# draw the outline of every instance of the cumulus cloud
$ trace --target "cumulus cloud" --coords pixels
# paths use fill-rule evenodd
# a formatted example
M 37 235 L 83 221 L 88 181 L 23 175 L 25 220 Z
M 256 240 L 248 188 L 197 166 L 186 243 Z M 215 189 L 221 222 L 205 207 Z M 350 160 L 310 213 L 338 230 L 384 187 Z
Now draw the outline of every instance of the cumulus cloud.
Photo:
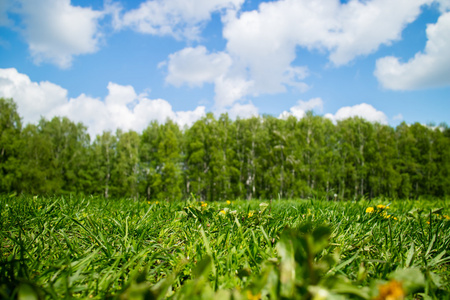
M 99 43 L 101 36 L 98 23 L 103 13 L 92 9 L 71 5 L 70 0 L 44 0 L 38 1 L 18 0 L 14 1 L 10 0 L 6 0 L 2 5 L 15 14 L 20 15 L 22 21 L 14 26 L 18 28 L 28 44 L 31 55 L 35 63 L 49 62 L 57 65 L 62 68 L 70 67 L 74 56 L 83 54 L 94 53 L 99 49 Z
M 234 64 L 246 71 L 243 76 L 247 82 L 252 82 L 252 87 L 247 91 L 254 96 L 263 93 L 278 93 L 286 91 L 286 87 L 296 87 L 302 91 L 308 89 L 308 85 L 304 81 L 309 73 L 307 66 L 292 66 L 297 57 L 296 48 L 301 47 L 311 50 L 317 50 L 328 54 L 330 62 L 337 66 L 346 64 L 362 55 L 367 55 L 374 52 L 383 44 L 388 45 L 401 38 L 401 32 L 407 25 L 415 20 L 420 13 L 422 5 L 431 3 L 433 0 L 401 0 L 397 1 L 383 0 L 359 1 L 353 0 L 343 4 L 337 0 L 319 0 L 315 1 L 301 0 L 281 0 L 270 2 L 262 2 L 257 10 L 244 12 L 237 14 L 230 13 L 223 18 L 224 24 L 223 35 L 227 42 L 226 51 L 233 59 Z
M 252 68 L 257 68 L 257 61 L 262 62 L 270 57 L 276 61 L 270 61 L 272 67 L 284 71 L 288 65 L 295 57 L 295 46 L 301 46 L 311 49 L 327 50 L 330 54 L 329 58 L 336 65 L 346 64 L 357 56 L 372 53 L 382 44 L 389 44 L 393 41 L 400 39 L 402 31 L 406 25 L 414 21 L 421 12 L 420 7 L 425 4 L 431 3 L 433 0 L 403 0 L 395 1 L 383 0 L 361 1 L 351 1 L 342 4 L 337 0 L 320 0 L 316 1 L 300 0 L 282 0 L 260 4 L 258 11 L 252 11 L 243 13 L 239 16 L 228 18 L 224 30 L 224 35 L 228 41 L 227 47 L 230 52 L 248 60 Z M 277 54 L 277 58 L 272 57 Z
M 215 103 L 216 107 L 227 107 L 232 106 L 235 102 L 249 94 L 253 86 L 254 82 L 246 80 L 243 76 L 236 75 L 228 76 L 219 76 L 215 81 Z
M 398 90 L 411 90 L 445 86 L 450 85 L 450 50 L 450 11 L 440 16 L 436 24 L 428 24 L 426 31 L 428 40 L 426 44 L 424 52 L 420 52 L 407 62 L 403 63 L 396 57 L 385 57 L 377 60 L 376 65 L 375 75 L 383 87 L 387 89 Z
M 166 82 L 178 87 L 184 84 L 191 86 L 202 86 L 205 82 L 210 83 L 214 82 L 219 77 L 224 75 L 228 70 L 232 62 L 228 54 L 223 52 L 215 53 L 208 53 L 207 49 L 203 46 L 198 46 L 194 48 L 189 47 L 170 55 L 167 63 L 168 75 L 166 78 Z
M 326 114 L 325 117 L 328 118 L 334 122 L 345 119 L 353 117 L 360 117 L 365 119 L 371 122 L 377 122 L 383 124 L 388 124 L 388 119 L 386 115 L 381 111 L 376 110 L 372 105 L 364 103 L 356 105 L 344 107 L 340 108 L 335 114 Z
M 230 118 L 232 119 L 236 119 L 237 117 L 244 118 L 248 118 L 256 116 L 258 116 L 258 108 L 251 103 L 242 104 L 240 103 L 235 103 L 233 106 L 228 109 L 227 109 L 215 112 L 218 113 L 227 112 Z
M 205 83 L 213 83 L 215 94 L 215 105 L 217 109 L 227 107 L 231 107 L 236 101 L 241 99 L 251 92 L 252 82 L 248 81 L 232 68 L 233 62 L 232 58 L 226 52 L 209 53 L 204 46 L 198 46 L 194 48 L 188 47 L 169 55 L 168 61 L 161 63 L 160 66 L 167 66 L 167 71 L 166 82 L 177 87 L 181 86 L 185 84 L 191 87 L 197 86 L 201 86 Z
M 205 21 L 209 20 L 213 12 L 224 10 L 238 10 L 245 0 L 193 0 L 189 1 L 181 0 L 149 0 L 140 4 L 138 8 L 128 11 L 122 14 L 120 6 L 115 3 L 110 3 L 110 6 L 114 12 L 114 25 L 116 29 L 131 28 L 136 31 L 143 33 L 163 36 L 167 35 L 177 38 L 198 39 L 201 27 Z
M 67 100 L 67 90 L 64 89 L 57 85 L 47 81 L 37 82 L 32 82 L 28 76 L 20 73 L 16 69 L 10 68 L 12 69 L 0 69 L 0 97 L 9 98 L 13 98 L 18 105 L 18 112 L 23 117 L 26 122 L 37 122 L 41 116 L 45 116 L 53 107 L 64 105 Z
M 169 56 L 167 82 L 176 86 L 184 84 L 191 86 L 201 86 L 204 82 L 215 83 L 215 103 L 217 107 L 228 107 L 250 95 L 281 93 L 292 87 L 305 92 L 309 87 L 305 80 L 309 75 L 308 67 L 303 65 L 293 65 L 294 61 L 301 62 L 302 57 L 297 58 L 296 48 L 301 47 L 311 50 L 317 50 L 327 54 L 331 63 L 336 66 L 346 65 L 357 57 L 373 53 L 382 45 L 388 45 L 400 39 L 403 29 L 420 15 L 422 6 L 437 2 L 432 0 L 374 0 L 364 1 L 352 0 L 342 4 L 340 0 L 278 0 L 280 1 L 262 2 L 256 10 L 237 13 L 237 9 L 230 9 L 221 17 L 224 24 L 223 35 L 227 42 L 225 52 L 210 53 L 202 46 L 194 48 L 189 47 Z M 427 47 L 427 57 L 417 57 L 417 65 L 421 67 L 423 77 L 434 84 L 447 84 L 449 76 L 445 67 L 448 63 L 447 57 L 442 49 L 448 49 L 450 39 L 446 33 L 447 23 L 444 14 L 435 25 L 430 25 L 428 30 L 430 41 Z M 389 77 L 390 69 L 405 74 L 410 70 L 394 58 L 387 58 L 377 63 L 378 77 Z M 150 15 L 142 12 L 144 6 L 158 6 L 162 3 L 155 1 L 148 1 L 138 9 L 143 15 Z M 440 10 L 445 11 L 449 6 L 449 0 L 439 0 Z M 207 8 L 200 18 L 192 18 L 198 20 L 208 17 Z M 394 85 L 396 83 L 388 78 L 384 81 Z M 241 3 L 235 4 L 234 8 L 239 7 Z M 440 82 L 434 79 L 439 76 Z
M 107 87 L 108 93 L 105 99 L 95 98 L 82 94 L 75 98 L 68 99 L 67 90 L 55 84 L 48 82 L 33 82 L 27 75 L 19 73 L 16 69 L 0 69 L 0 97 L 13 98 L 18 106 L 18 111 L 25 123 L 36 123 L 41 116 L 49 119 L 55 116 L 66 116 L 76 122 L 81 122 L 86 125 L 92 137 L 106 130 L 114 130 L 118 129 L 141 131 L 152 121 L 164 122 L 168 119 L 172 119 L 181 126 L 190 125 L 205 115 L 205 106 L 198 106 L 194 111 L 174 111 L 170 103 L 162 99 L 149 99 L 146 94 L 137 94 L 132 86 L 125 86 L 110 82 Z
M 307 111 L 311 111 L 316 109 L 320 111 L 322 111 L 323 107 L 323 100 L 320 98 L 314 98 L 307 101 L 298 100 L 300 101 L 298 101 L 296 106 L 291 107 L 289 112 L 287 111 L 282 112 L 279 116 L 279 118 L 285 119 L 289 117 L 289 116 L 293 116 L 299 119 L 303 118 L 305 115 Z

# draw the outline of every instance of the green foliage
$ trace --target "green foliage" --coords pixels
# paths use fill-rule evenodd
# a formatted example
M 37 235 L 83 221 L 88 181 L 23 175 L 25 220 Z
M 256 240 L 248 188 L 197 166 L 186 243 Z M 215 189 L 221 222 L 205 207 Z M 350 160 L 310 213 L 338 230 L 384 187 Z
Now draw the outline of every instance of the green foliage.
M 200 200 L 217 201 L 233 199 L 324 198 L 328 200 L 357 200 L 384 196 L 396 199 L 443 198 L 450 196 L 450 137 L 448 128 L 444 123 L 438 127 L 402 123 L 397 128 L 369 122 L 356 116 L 333 124 L 329 119 L 308 112 L 301 120 L 291 116 L 285 120 L 269 116 L 232 120 L 225 113 L 217 119 L 211 112 L 190 126 L 183 129 L 169 119 L 163 125 L 153 121 L 141 134 L 133 131 L 104 132 L 91 140 L 83 124 L 76 124 L 65 118 L 41 119 L 38 124 L 29 124 L 23 128 L 13 100 L 0 99 L 0 193 L 16 192 L 30 195 L 92 194 L 107 197 L 125 197 L 175 201 L 192 195 Z
M 9 192 L 18 189 L 18 178 L 20 175 L 18 168 L 19 162 L 18 157 L 22 146 L 21 141 L 19 138 L 22 127 L 20 118 L 17 112 L 17 107 L 13 100 L 0 98 L 0 192 Z
M 140 201 L 86 197 L 31 198 L 11 195 L 0 197 L 0 297 L 7 299 L 25 298 L 36 299 L 86 298 L 103 299 L 364 299 L 444 299 L 450 298 L 450 251 L 450 220 L 448 203 L 444 201 L 393 201 L 388 205 L 384 200 L 339 203 L 326 201 L 284 200 L 268 202 L 247 201 L 209 202 L 193 201 Z

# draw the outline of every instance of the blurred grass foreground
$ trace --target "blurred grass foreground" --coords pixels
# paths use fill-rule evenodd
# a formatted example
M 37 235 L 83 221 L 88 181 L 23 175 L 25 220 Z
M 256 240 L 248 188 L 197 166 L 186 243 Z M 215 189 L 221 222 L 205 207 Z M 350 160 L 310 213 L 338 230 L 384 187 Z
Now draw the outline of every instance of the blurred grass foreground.
M 384 199 L 354 202 L 332 202 L 313 200 L 244 201 L 201 202 L 194 199 L 177 202 L 139 201 L 127 199 L 107 199 L 92 197 L 29 197 L 12 195 L 0 197 L 0 299 L 68 299 L 75 298 L 100 299 L 285 299 L 450 299 L 450 225 L 449 208 L 446 201 L 388 201 Z

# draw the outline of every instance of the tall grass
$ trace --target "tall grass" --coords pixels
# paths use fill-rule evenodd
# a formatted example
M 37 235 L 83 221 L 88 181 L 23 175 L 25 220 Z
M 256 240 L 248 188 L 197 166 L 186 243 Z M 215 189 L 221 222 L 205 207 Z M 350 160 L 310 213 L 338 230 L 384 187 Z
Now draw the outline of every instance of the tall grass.
M 395 291 L 395 283 L 400 281 L 402 295 L 440 299 L 449 298 L 450 283 L 450 224 L 448 203 L 444 201 L 392 201 L 330 202 L 314 200 L 260 202 L 256 201 L 237 201 L 214 203 L 203 203 L 192 200 L 169 203 L 140 201 L 125 199 L 110 200 L 92 197 L 14 197 L 2 196 L 0 200 L 0 297 L 14 299 L 27 296 L 52 299 L 73 298 L 114 298 L 129 299 L 160 298 L 189 299 L 214 297 L 220 299 L 258 299 L 291 298 L 308 299 L 321 296 L 366 299 L 382 297 L 384 289 Z

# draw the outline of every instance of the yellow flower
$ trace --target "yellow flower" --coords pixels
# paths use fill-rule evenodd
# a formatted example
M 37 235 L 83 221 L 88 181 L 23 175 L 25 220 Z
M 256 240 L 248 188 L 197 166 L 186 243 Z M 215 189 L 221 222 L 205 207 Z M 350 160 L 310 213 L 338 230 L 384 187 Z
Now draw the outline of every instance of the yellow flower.
M 206 207 L 207 205 L 207 203 L 202 203 L 201 205 L 202 207 Z
M 389 209 L 389 206 L 381 205 L 377 205 L 377 208 L 380 209 Z
M 375 299 L 378 300 L 400 300 L 404 299 L 405 294 L 401 284 L 402 283 L 395 280 L 392 280 L 386 284 L 382 285 L 379 286 L 379 296 Z
M 226 202 L 229 206 L 231 203 L 231 201 L 227 200 Z
M 151 204 L 150 200 L 149 202 L 148 200 L 148 204 Z
M 159 204 L 158 200 L 157 202 L 156 200 L 155 204 Z
M 366 209 L 366 213 L 370 213 L 374 212 L 374 208 L 373 207 L 369 207 Z
M 226 211 L 225 210 L 222 210 L 219 212 L 223 214 L 226 215 Z
M 249 290 L 247 290 L 247 299 L 252 300 L 257 300 L 261 299 L 261 293 L 255 294 L 257 295 L 253 295 L 253 293 Z
M 446 215 L 442 215 L 442 217 L 448 220 L 450 220 L 450 216 Z
M 252 212 L 254 211 L 250 211 L 248 214 L 248 218 L 252 217 L 254 213 Z

